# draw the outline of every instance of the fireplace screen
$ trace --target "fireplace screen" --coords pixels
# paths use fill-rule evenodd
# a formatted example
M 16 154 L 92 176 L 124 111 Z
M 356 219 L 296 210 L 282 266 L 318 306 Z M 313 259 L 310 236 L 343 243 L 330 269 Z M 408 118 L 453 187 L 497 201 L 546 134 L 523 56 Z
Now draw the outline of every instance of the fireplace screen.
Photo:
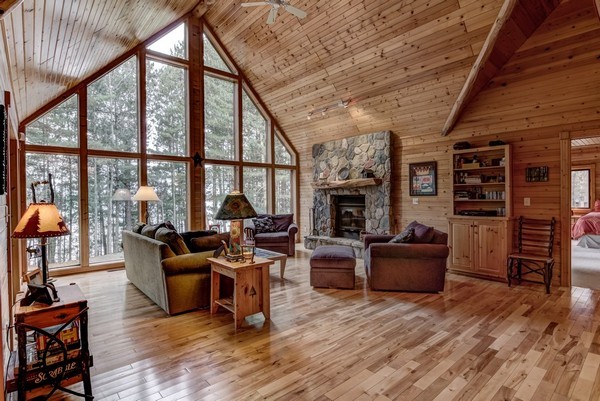
M 355 239 L 360 239 L 360 233 L 365 230 L 365 195 L 341 195 L 337 197 L 336 220 L 336 225 L 335 236 L 339 237 Z

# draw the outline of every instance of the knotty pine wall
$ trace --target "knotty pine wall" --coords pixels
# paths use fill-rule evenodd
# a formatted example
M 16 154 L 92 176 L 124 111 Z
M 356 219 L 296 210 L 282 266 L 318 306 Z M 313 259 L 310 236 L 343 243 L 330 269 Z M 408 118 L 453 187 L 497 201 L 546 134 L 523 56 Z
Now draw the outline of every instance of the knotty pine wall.
M 439 131 L 430 128 L 420 129 L 418 120 L 410 126 L 388 126 L 393 134 L 393 199 L 394 231 L 399 232 L 409 221 L 418 220 L 447 232 L 447 218 L 451 211 L 450 158 L 453 143 L 468 140 L 474 147 L 487 145 L 490 140 L 500 139 L 512 145 L 512 189 L 513 215 L 546 218 L 554 217 L 560 220 L 560 132 L 594 133 L 600 131 L 600 24 L 591 3 L 582 8 L 582 1 L 564 1 L 557 9 L 524 44 L 487 86 L 468 106 L 455 128 L 448 137 L 441 137 Z M 438 161 L 438 197 L 419 197 L 419 205 L 414 205 L 408 194 L 408 163 L 432 160 Z M 301 151 L 301 187 L 302 235 L 307 234 L 307 218 L 312 199 L 310 184 L 312 177 L 311 155 L 308 149 Z M 526 183 L 524 171 L 527 166 L 548 166 L 550 175 L 547 183 Z M 560 278 L 567 273 L 560 264 L 561 246 L 560 235 L 556 235 L 554 255 L 556 261 L 554 283 L 561 283 Z M 448 115 L 454 96 L 445 108 L 437 111 Z M 386 115 L 373 115 L 372 120 L 386 120 Z M 531 206 L 527 207 L 522 204 L 525 197 L 531 198 Z M 464 75 L 457 78 L 461 86 L 469 70 L 465 70 Z M 314 143 L 324 142 L 321 134 Z M 451 93 L 459 93 L 452 86 Z M 423 121 L 423 126 L 427 127 L 429 122 Z M 557 234 L 562 229 L 558 223 Z

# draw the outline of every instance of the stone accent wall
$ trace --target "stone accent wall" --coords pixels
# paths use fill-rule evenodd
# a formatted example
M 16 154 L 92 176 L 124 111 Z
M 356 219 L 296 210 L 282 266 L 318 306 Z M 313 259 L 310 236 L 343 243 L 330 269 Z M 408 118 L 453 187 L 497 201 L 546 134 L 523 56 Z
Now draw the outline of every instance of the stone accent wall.
M 366 203 L 365 217 L 366 221 L 366 232 L 376 234 L 386 234 L 390 232 L 391 208 L 391 137 L 390 131 L 384 131 L 313 145 L 313 158 L 314 166 L 313 181 L 317 182 L 342 180 L 340 176 L 347 172 L 347 179 L 353 179 L 362 178 L 363 169 L 369 169 L 373 171 L 375 177 L 382 180 L 382 184 L 355 188 L 315 189 L 313 197 L 314 217 L 314 225 L 312 235 L 330 237 L 334 235 L 335 225 L 335 212 L 332 204 L 336 195 L 355 195 L 364 194 Z

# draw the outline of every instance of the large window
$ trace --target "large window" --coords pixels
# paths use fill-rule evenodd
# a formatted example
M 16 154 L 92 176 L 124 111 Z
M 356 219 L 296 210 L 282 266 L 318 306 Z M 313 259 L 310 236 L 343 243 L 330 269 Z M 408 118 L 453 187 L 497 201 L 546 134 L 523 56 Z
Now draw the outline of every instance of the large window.
M 295 185 L 294 177 L 295 173 L 294 170 L 288 169 L 275 169 L 275 212 L 279 214 L 289 214 L 294 212 L 293 207 L 294 203 Z
M 267 189 L 268 177 L 268 171 L 266 168 L 258 167 L 243 167 L 244 191 L 243 191 L 250 202 L 253 206 L 257 213 L 268 213 L 268 203 L 267 199 L 268 193 Z
M 182 23 L 148 46 L 149 50 L 155 51 L 163 54 L 180 58 L 187 59 L 186 23 Z
M 137 206 L 126 194 L 138 186 L 138 162 L 134 159 L 91 157 L 88 161 L 88 194 L 89 252 L 90 263 L 98 263 L 122 259 L 122 230 L 132 228 L 137 219 L 138 211 Z
M 248 95 L 243 90 L 242 101 L 243 112 L 242 116 L 243 126 L 243 160 L 247 161 L 264 163 L 268 161 L 268 151 L 269 147 L 268 134 L 268 125 L 267 121 Z
M 571 172 L 571 209 L 590 209 L 595 198 L 595 166 L 580 166 L 572 167 Z
M 25 143 L 25 170 L 21 179 L 23 185 L 47 179 L 48 172 L 53 174 L 56 204 L 72 234 L 49 240 L 50 268 L 120 263 L 123 257 L 122 232 L 147 217 L 151 224 L 168 220 L 180 231 L 216 224 L 228 231 L 228 222 L 214 220 L 215 216 L 226 195 L 235 190 L 243 190 L 258 213 L 294 213 L 296 164 L 295 154 L 282 132 L 274 132 L 276 124 L 248 84 L 239 74 L 235 63 L 225 57 L 227 53 L 213 43 L 211 33 L 199 37 L 190 35 L 184 21 L 147 45 L 145 50 L 132 50 L 121 63 L 72 89 L 73 94 L 47 111 L 24 121 Z M 132 202 L 131 197 L 141 185 L 153 186 L 160 202 Z M 191 68 L 204 71 L 204 75 L 190 87 L 189 77 Z M 188 57 L 190 49 L 205 49 L 201 57 Z M 193 157 L 196 152 L 206 160 L 199 165 Z M 40 193 L 41 200 L 49 197 Z
M 79 146 L 79 140 L 78 95 L 73 95 L 50 111 L 27 126 L 26 133 L 26 144 L 66 147 L 75 148 Z
M 175 227 L 179 231 L 185 231 L 188 226 L 187 220 L 188 194 L 187 169 L 188 163 L 184 162 L 168 162 L 148 161 L 148 184 L 154 188 L 161 202 L 149 202 L 148 209 L 149 219 L 149 223 L 155 223 L 169 220 Z
M 138 101 L 137 97 L 138 91 L 137 86 L 138 82 L 137 73 L 136 58 L 132 57 L 96 81 L 90 84 L 87 91 L 88 97 L 87 101 L 88 109 L 88 147 L 92 149 L 111 150 L 129 152 L 136 152 L 138 148 Z
M 205 169 L 205 209 L 207 225 L 216 224 L 221 224 L 214 217 L 228 193 L 237 188 L 237 174 L 235 166 L 206 164 Z
M 147 64 L 147 147 L 148 153 L 183 156 L 187 155 L 186 92 L 186 73 L 185 69 L 150 60 Z
M 80 243 L 79 216 L 80 206 L 79 199 L 80 195 L 79 186 L 79 160 L 77 156 L 57 154 L 27 152 L 26 157 L 26 182 L 28 189 L 33 181 L 43 181 L 48 179 L 48 173 L 52 174 L 54 201 L 65 223 L 70 231 L 70 235 L 52 238 L 48 242 L 48 260 L 50 269 L 78 264 L 80 259 Z M 50 202 L 49 186 L 41 185 L 36 188 L 36 198 L 38 202 L 42 200 Z M 27 197 L 27 203 L 32 202 L 32 193 L 28 190 Z M 29 245 L 35 245 L 40 241 L 30 241 Z
M 236 156 L 236 144 L 234 108 L 235 93 L 236 85 L 231 81 L 206 75 L 205 80 L 205 86 L 204 90 L 205 96 L 205 148 L 206 158 L 210 159 L 225 160 L 234 160 Z

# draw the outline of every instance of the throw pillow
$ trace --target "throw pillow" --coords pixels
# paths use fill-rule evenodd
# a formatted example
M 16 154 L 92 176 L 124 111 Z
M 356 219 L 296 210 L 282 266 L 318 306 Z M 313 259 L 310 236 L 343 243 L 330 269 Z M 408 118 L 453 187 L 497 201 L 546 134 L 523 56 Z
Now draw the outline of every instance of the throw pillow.
M 261 233 L 275 232 L 276 230 L 273 220 L 271 216 L 264 216 L 266 217 L 252 219 L 255 229 L 256 234 Z
M 191 249 L 191 242 L 193 238 L 195 238 L 209 236 L 217 234 L 217 232 L 216 231 L 208 230 L 198 230 L 196 231 L 189 231 L 180 233 L 180 234 L 183 238 L 187 246 Z
M 190 252 L 183 239 L 175 230 L 169 229 L 165 227 L 162 227 L 157 230 L 155 235 L 155 239 L 160 241 L 166 243 L 176 255 L 181 255 L 190 253 Z
M 418 221 L 413 221 L 405 228 L 414 228 L 415 233 L 415 237 L 413 242 L 418 243 L 430 243 L 433 238 L 434 234 L 434 228 L 425 225 L 417 222 Z
M 391 243 L 406 243 L 411 242 L 414 240 L 415 236 L 415 229 L 413 228 L 407 228 L 399 234 L 397 235 L 388 242 Z
M 146 225 L 142 228 L 141 233 L 141 234 L 154 239 L 156 234 L 156 231 L 160 228 L 165 227 L 165 223 L 158 223 L 160 224 L 150 225 Z
M 275 227 L 275 231 L 278 232 L 287 231 L 289 227 L 293 222 L 293 214 L 282 214 L 278 215 L 273 215 L 271 216 Z
M 168 228 L 168 229 L 176 231 L 176 229 L 174 225 L 168 220 L 164 222 L 166 228 Z
M 133 226 L 132 231 L 136 233 L 141 234 L 142 229 L 146 226 L 146 224 L 141 222 L 138 222 Z

